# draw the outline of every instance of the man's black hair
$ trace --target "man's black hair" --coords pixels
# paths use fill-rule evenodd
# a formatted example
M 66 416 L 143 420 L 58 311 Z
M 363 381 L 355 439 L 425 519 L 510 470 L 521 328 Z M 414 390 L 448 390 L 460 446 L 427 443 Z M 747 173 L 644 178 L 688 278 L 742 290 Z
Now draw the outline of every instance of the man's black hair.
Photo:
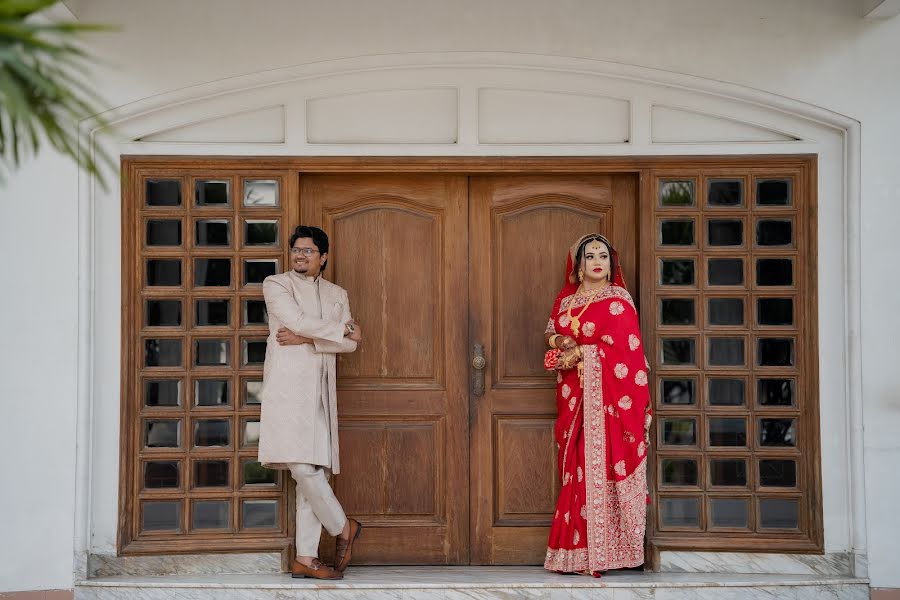
M 299 225 L 295 229 L 293 234 L 290 239 L 290 247 L 293 248 L 296 240 L 303 238 L 310 238 L 312 239 L 320 254 L 326 254 L 329 250 L 329 240 L 327 234 L 320 228 L 312 226 Z M 327 259 L 322 266 L 323 272 L 327 264 Z

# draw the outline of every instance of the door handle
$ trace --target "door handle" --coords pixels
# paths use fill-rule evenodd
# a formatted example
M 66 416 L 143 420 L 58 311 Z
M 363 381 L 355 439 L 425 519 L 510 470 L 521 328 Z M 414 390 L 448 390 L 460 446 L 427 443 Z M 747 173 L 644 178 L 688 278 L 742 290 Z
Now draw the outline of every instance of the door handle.
M 484 345 L 476 343 L 473 348 L 473 353 L 472 366 L 473 370 L 472 377 L 472 392 L 475 397 L 481 397 L 484 393 L 484 369 L 486 365 L 486 360 L 484 356 Z

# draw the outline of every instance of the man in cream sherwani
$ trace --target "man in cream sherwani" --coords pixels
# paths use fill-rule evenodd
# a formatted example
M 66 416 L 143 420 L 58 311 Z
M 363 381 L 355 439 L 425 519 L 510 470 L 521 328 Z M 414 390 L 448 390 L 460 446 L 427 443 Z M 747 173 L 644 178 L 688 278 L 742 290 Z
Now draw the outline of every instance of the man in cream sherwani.
M 354 352 L 362 336 L 352 319 L 346 290 L 320 277 L 327 263 L 328 237 L 320 228 L 297 226 L 290 242 L 290 271 L 265 278 L 263 287 L 270 329 L 265 360 L 262 396 L 259 461 L 270 468 L 289 469 L 296 482 L 296 559 L 292 566 L 292 576 L 322 579 L 340 579 L 350 560 L 353 543 L 362 528 L 358 521 L 347 518 L 327 481 L 327 471 L 339 473 L 337 405 L 336 400 L 336 352 Z M 322 526 L 337 538 L 335 568 L 321 564 L 317 557 Z

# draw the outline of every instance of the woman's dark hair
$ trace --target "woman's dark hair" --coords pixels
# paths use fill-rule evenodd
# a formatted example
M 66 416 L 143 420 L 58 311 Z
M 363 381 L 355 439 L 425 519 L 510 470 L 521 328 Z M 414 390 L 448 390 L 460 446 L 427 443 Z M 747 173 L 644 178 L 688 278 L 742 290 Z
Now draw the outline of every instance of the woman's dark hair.
M 615 263 L 613 249 L 609 243 L 603 238 L 599 236 L 590 236 L 581 242 L 577 250 L 573 267 L 576 273 L 578 272 L 584 253 L 584 249 L 590 242 L 595 241 L 602 243 L 606 247 L 609 254 L 610 262 L 610 270 L 609 283 L 615 282 L 617 265 Z
M 298 239 L 305 238 L 310 238 L 312 239 L 320 254 L 326 254 L 329 250 L 329 240 L 327 234 L 320 228 L 312 226 L 299 225 L 295 229 L 293 234 L 290 239 L 290 248 L 294 248 L 294 244 Z M 327 258 L 325 262 L 322 266 L 323 271 L 327 265 Z

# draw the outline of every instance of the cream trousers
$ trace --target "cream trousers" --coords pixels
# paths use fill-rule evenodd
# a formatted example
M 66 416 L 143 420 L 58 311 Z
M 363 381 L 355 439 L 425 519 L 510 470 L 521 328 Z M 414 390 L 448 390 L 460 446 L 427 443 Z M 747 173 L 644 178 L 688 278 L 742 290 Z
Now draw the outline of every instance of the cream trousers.
M 328 483 L 324 467 L 303 463 L 295 463 L 288 466 L 296 484 L 296 556 L 317 557 L 322 525 L 332 536 L 341 533 L 347 521 L 347 517 Z

